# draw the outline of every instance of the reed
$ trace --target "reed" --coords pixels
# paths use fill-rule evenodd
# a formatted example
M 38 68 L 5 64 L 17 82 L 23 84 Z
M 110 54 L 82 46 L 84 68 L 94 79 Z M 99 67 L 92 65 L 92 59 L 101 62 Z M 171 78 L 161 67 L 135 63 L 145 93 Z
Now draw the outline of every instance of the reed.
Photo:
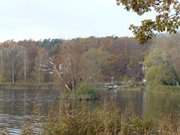
M 159 124 L 153 122 L 153 121 L 149 120 L 145 120 L 139 117 L 132 115 L 134 116 L 129 116 L 129 118 L 123 118 L 124 114 L 123 116 L 120 111 L 116 106 L 110 105 L 106 105 L 104 106 L 94 110 L 89 111 L 89 110 L 86 106 L 82 106 L 77 108 L 71 108 L 71 109 L 65 106 L 62 107 L 60 112 L 57 114 L 53 114 L 49 115 L 49 117 L 48 121 L 45 125 L 43 131 L 43 135 L 165 135 L 167 134 L 162 134 L 159 130 Z M 56 116 L 57 117 L 52 117 L 52 116 Z M 161 130 L 165 131 L 164 129 Z M 175 132 L 170 132 L 173 133 Z

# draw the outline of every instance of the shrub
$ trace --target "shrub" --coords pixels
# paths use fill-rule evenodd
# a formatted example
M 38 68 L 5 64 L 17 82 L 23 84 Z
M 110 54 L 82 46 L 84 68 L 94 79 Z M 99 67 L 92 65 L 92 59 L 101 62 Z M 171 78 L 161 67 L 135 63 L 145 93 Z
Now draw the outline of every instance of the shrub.
M 93 86 L 92 85 L 85 82 L 82 82 L 76 90 L 76 95 L 80 97 L 82 96 L 87 97 L 92 99 L 96 99 L 97 97 L 97 89 Z

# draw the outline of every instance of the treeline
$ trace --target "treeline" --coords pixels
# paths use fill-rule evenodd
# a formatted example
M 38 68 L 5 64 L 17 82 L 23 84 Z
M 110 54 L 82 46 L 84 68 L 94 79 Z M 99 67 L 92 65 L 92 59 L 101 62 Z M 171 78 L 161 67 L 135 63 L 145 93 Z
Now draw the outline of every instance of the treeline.
M 124 38 L 116 38 L 112 37 L 100 38 L 91 37 L 89 38 L 79 38 L 70 40 L 52 39 L 46 39 L 42 41 L 37 41 L 27 40 L 15 42 L 16 41 L 8 41 L 1 43 L 0 48 L 0 83 L 17 83 L 22 82 L 26 83 L 33 82 L 40 83 L 57 81 L 57 74 L 53 70 L 50 60 L 55 64 L 56 68 L 61 75 L 61 81 L 67 84 L 71 87 L 76 87 L 79 83 L 83 81 L 92 82 L 108 82 L 112 80 L 129 80 L 141 81 L 144 76 L 142 68 L 144 57 L 148 50 L 149 46 L 147 45 L 140 45 L 132 38 L 122 37 Z M 43 67 L 49 67 L 49 69 L 43 69 Z
M 57 50 L 59 45 L 62 41 L 63 40 L 57 39 L 47 39 L 42 41 L 38 41 L 26 40 L 17 42 L 13 41 L 6 41 L 0 44 L 0 82 L 3 83 L 14 83 L 19 82 L 23 83 L 30 82 L 35 82 L 39 83 L 46 82 L 51 82 L 53 81 L 53 77 L 49 73 L 45 72 L 42 71 L 41 65 L 46 64 L 49 56 Z

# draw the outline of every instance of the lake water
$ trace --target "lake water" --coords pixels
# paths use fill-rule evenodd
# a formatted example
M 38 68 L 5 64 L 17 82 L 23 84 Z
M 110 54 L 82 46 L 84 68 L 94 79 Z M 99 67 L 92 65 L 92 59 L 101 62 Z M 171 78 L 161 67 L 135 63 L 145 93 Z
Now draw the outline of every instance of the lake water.
M 0 90 L 0 130 L 5 128 L 13 135 L 19 135 L 24 124 L 33 117 L 36 121 L 35 129 L 39 132 L 40 123 L 42 123 L 43 118 L 46 118 L 48 113 L 53 107 L 57 107 L 59 103 L 60 105 L 61 100 L 59 100 L 59 91 L 55 90 Z M 158 93 L 159 94 L 148 94 L 141 90 L 139 91 L 127 91 L 123 90 L 113 94 L 111 93 L 106 93 L 106 98 L 100 101 L 91 103 L 95 106 L 99 104 L 102 104 L 113 99 L 117 104 L 117 106 L 123 111 L 121 112 L 131 111 L 136 114 L 142 116 L 153 118 L 159 117 L 159 114 L 163 113 L 168 115 L 170 113 L 174 112 L 180 115 L 180 94 L 176 94 L 174 95 Z
M 29 120 L 32 116 L 37 115 L 35 112 L 36 112 L 38 108 L 38 119 L 40 115 L 41 117 L 47 116 L 48 112 L 53 105 L 58 104 L 58 102 L 59 92 L 54 90 L 28 90 L 0 90 L 0 128 L 2 129 L 6 128 L 12 135 L 20 134 L 20 130 L 24 123 Z

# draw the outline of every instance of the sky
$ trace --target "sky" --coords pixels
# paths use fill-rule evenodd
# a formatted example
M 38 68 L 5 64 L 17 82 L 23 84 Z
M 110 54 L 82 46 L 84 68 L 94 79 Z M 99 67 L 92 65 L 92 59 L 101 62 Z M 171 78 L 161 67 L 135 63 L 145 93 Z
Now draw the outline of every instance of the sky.
M 128 29 L 130 24 L 136 24 L 138 25 L 143 17 L 138 17 L 135 13 L 131 13 L 116 5 L 116 0 L 0 0 L 0 41 L 11 40 L 15 40 L 32 39 L 37 40 L 47 38 L 59 38 L 68 39 L 80 37 L 85 37 L 94 36 L 98 37 L 113 36 L 132 36 L 132 32 Z

